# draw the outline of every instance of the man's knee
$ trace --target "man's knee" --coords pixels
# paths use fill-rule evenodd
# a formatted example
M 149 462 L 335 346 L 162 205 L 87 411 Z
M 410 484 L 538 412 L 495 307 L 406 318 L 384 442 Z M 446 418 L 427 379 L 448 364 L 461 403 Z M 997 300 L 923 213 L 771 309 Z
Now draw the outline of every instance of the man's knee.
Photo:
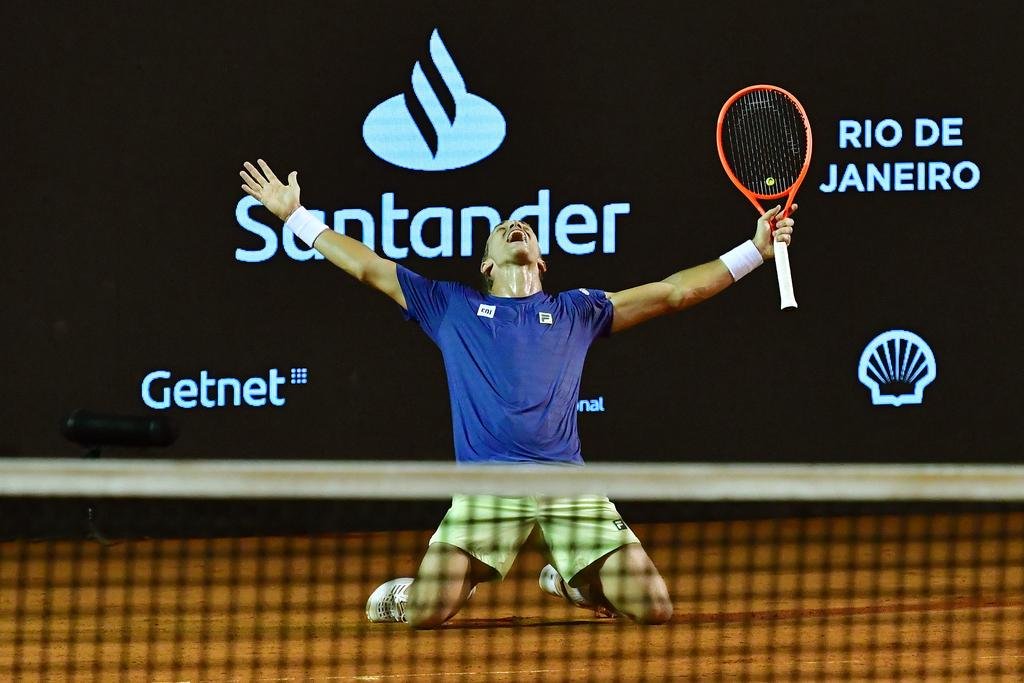
M 635 577 L 628 589 L 613 596 L 605 595 L 613 609 L 641 624 L 652 625 L 663 624 L 671 620 L 673 613 L 673 606 L 664 581 L 660 575 Z
M 625 616 L 641 624 L 652 625 L 664 624 L 671 620 L 674 609 L 663 580 L 658 578 L 646 584 L 640 580 L 641 585 L 634 586 L 628 592 L 615 595 L 602 594 L 599 588 L 593 586 L 589 587 L 589 594 L 598 601 L 605 602 L 612 611 Z
M 415 580 L 410 588 L 408 601 L 405 606 L 405 620 L 411 627 L 425 629 L 434 628 L 444 623 L 460 609 L 465 600 L 465 594 L 462 581 L 438 581 L 432 577 Z
M 665 582 L 645 552 L 639 544 L 630 544 L 609 555 L 600 566 L 598 575 L 605 597 L 615 610 L 642 624 L 664 624 L 672 618 L 673 608 Z
M 636 612 L 633 617 L 637 623 L 652 625 L 657 625 L 666 623 L 671 620 L 673 613 L 673 606 L 669 597 L 665 591 L 656 592 L 652 595 L 648 596 L 648 598 Z
M 449 606 L 436 603 L 419 603 L 411 601 L 406 605 L 405 614 L 406 620 L 409 626 L 416 629 L 430 629 L 439 627 L 450 617 L 453 611 Z
M 475 564 L 482 564 L 458 548 L 441 543 L 430 546 L 422 561 L 416 578 L 410 587 L 408 601 L 405 607 L 405 621 L 414 628 L 427 629 L 440 626 L 459 611 L 472 592 L 477 581 Z

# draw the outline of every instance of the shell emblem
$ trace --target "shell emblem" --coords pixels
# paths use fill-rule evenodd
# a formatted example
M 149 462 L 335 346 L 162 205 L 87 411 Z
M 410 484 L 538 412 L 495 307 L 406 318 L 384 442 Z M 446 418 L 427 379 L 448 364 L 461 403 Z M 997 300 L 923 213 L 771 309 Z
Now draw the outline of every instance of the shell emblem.
M 920 336 L 907 330 L 895 329 L 878 335 L 869 342 L 861 354 L 858 371 L 858 379 L 871 391 L 872 404 L 897 406 L 922 403 L 924 389 L 936 378 L 936 360 L 930 347 Z

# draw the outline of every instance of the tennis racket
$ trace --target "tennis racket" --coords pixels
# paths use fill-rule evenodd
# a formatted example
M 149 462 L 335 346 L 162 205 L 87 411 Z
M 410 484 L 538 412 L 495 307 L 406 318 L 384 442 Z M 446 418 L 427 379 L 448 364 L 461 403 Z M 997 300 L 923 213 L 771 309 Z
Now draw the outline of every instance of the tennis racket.
M 717 130 L 717 147 L 722 165 L 731 181 L 751 202 L 760 215 L 766 212 L 760 201 L 786 198 L 783 210 L 776 216 L 776 220 L 787 217 L 796 194 L 808 171 L 812 148 L 811 130 L 805 110 L 792 94 L 781 88 L 771 85 L 755 85 L 740 90 L 726 101 L 718 117 Z M 774 248 L 782 309 L 797 307 L 794 293 L 787 244 L 775 241 Z

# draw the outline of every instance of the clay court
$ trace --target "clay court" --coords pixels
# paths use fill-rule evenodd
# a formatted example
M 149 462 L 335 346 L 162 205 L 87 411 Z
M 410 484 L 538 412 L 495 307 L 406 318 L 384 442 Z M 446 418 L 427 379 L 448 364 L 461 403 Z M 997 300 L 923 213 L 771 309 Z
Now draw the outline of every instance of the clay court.
M 362 611 L 367 594 L 384 579 L 413 573 L 429 532 L 355 534 L 311 539 L 287 538 L 124 541 L 105 546 L 95 542 L 5 542 L 0 547 L 0 677 L 11 680 L 255 681 L 608 680 L 718 679 L 723 680 L 1020 680 L 1024 673 L 1024 513 L 803 519 L 639 525 L 635 528 L 668 581 L 676 608 L 670 625 L 643 628 L 618 619 L 599 619 L 540 592 L 535 580 L 543 561 L 539 553 L 523 551 L 508 581 L 481 586 L 465 610 L 442 629 L 416 633 L 401 625 L 367 623 Z

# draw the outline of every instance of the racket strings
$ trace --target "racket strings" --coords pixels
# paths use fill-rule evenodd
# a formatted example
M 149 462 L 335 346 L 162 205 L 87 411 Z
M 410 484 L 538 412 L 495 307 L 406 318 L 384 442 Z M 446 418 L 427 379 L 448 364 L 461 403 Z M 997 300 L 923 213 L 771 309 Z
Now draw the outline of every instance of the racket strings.
M 773 90 L 754 90 L 737 99 L 728 109 L 723 121 L 722 142 L 727 161 L 735 176 L 748 190 L 761 195 L 777 195 L 785 192 L 795 183 L 803 167 L 807 150 L 807 128 L 806 121 L 793 101 L 783 93 Z

